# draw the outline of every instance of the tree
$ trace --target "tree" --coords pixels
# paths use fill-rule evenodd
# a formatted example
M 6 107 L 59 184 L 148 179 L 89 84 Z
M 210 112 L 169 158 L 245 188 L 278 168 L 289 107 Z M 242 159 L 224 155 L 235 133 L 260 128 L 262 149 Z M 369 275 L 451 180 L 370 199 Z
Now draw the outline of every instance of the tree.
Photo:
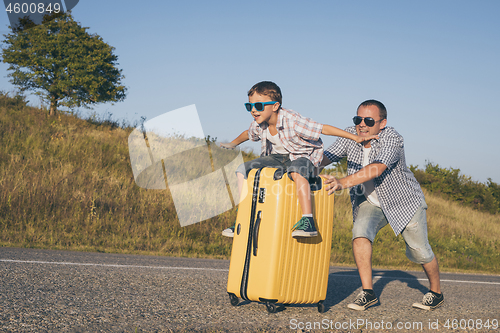
M 69 13 L 55 17 L 47 17 L 41 25 L 36 25 L 28 19 L 20 19 L 20 24 L 13 29 L 12 33 L 4 35 L 5 39 L 1 54 L 4 62 L 9 64 L 9 72 L 10 82 L 19 87 L 21 92 L 32 91 L 50 103 L 50 115 L 54 115 L 59 106 L 89 108 L 96 103 L 123 101 L 126 95 L 126 89 L 121 82 L 124 77 L 121 70 L 117 68 L 117 56 L 113 54 L 114 48 L 103 41 L 101 37 L 96 34 L 89 34 L 86 27 L 81 27 Z

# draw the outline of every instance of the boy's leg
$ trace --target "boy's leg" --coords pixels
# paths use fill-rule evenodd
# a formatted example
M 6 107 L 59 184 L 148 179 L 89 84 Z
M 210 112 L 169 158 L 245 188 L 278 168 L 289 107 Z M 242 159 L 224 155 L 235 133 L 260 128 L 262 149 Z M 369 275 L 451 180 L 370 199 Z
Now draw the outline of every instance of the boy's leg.
M 302 217 L 293 227 L 292 237 L 314 237 L 318 235 L 312 213 L 310 182 L 315 175 L 315 168 L 311 161 L 305 158 L 300 158 L 289 163 L 287 170 L 290 176 L 295 183 L 296 184 L 298 200 L 302 211 Z
M 236 172 L 238 184 L 239 196 L 239 204 L 248 193 L 247 192 L 248 190 L 245 184 L 248 174 L 252 169 L 257 169 L 263 167 L 269 167 L 284 168 L 284 164 L 279 161 L 285 158 L 281 155 L 275 156 L 271 155 L 258 158 L 251 161 L 246 162 L 242 164 L 237 168 Z M 222 235 L 228 237 L 234 237 L 235 223 L 232 226 L 222 231 Z
M 242 173 L 238 172 L 236 172 L 238 184 L 239 196 L 239 201 L 240 203 L 247 194 L 247 188 L 248 187 L 244 186 L 245 181 L 245 177 Z M 233 225 L 231 227 L 227 228 L 222 231 L 222 235 L 226 237 L 234 237 L 234 232 L 235 230 L 236 220 Z
M 239 202 L 236 204 L 239 204 L 247 194 L 247 188 L 244 184 L 246 180 L 244 175 L 241 173 L 236 171 L 239 197 Z M 242 192 L 245 191 L 245 193 Z
M 298 200 L 302 210 L 302 214 L 312 214 L 311 199 L 311 194 L 309 181 L 302 176 L 296 172 L 291 172 L 291 176 L 294 182 L 296 183 Z

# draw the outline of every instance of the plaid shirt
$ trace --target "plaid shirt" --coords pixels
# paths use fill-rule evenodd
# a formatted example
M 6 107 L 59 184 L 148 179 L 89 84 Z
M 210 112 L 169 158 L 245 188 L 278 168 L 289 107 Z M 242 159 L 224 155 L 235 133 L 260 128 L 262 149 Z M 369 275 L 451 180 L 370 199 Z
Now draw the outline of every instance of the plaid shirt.
M 388 167 L 380 176 L 374 179 L 376 193 L 379 199 L 382 210 L 396 235 L 400 234 L 413 217 L 421 203 L 425 198 L 420 186 L 413 174 L 406 166 L 403 137 L 392 127 L 386 127 L 379 134 L 379 139 L 371 141 L 371 151 L 368 158 L 370 163 L 377 162 L 382 163 Z M 347 167 L 349 176 L 362 169 L 363 155 L 363 148 L 361 144 L 349 139 L 340 138 L 333 144 L 326 149 L 325 154 L 332 162 L 336 162 L 347 155 Z M 353 221 L 356 220 L 360 202 L 364 195 L 362 184 L 350 188 L 350 193 L 353 210 Z M 356 134 L 355 126 L 346 129 L 346 131 Z
M 323 157 L 323 143 L 320 137 L 322 131 L 323 125 L 303 116 L 292 110 L 281 108 L 279 112 L 276 127 L 279 138 L 284 148 L 289 152 L 291 161 L 304 157 L 310 160 L 315 166 L 319 165 Z M 251 124 L 248 132 L 250 140 L 255 141 L 262 140 L 261 149 L 261 156 L 267 156 L 271 154 L 272 148 L 272 143 L 267 138 L 267 131 L 268 123 L 263 123 L 260 125 L 254 120 Z

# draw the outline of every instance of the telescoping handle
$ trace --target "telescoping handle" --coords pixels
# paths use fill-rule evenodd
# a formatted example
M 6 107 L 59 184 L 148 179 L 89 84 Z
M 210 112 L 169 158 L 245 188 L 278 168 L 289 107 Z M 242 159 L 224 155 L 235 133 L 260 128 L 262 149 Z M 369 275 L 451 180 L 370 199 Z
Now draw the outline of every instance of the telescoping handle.
M 253 255 L 255 256 L 257 255 L 258 241 L 259 230 L 261 221 L 262 213 L 262 211 L 258 211 L 256 221 L 254 226 L 253 245 Z

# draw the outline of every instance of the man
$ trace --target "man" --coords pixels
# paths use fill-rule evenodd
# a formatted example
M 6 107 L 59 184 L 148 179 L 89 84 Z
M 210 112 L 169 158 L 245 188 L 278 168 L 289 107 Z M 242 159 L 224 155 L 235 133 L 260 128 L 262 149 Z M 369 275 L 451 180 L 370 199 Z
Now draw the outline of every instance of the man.
M 325 151 L 321 168 L 346 156 L 348 163 L 348 176 L 339 180 L 332 176 L 325 176 L 325 183 L 330 194 L 349 187 L 353 211 L 353 253 L 362 283 L 363 290 L 348 308 L 355 310 L 363 310 L 377 303 L 378 299 L 373 290 L 371 259 L 372 259 L 372 244 L 379 230 L 387 224 L 391 226 L 397 237 L 401 232 L 406 244 L 406 255 L 412 261 L 422 265 L 430 284 L 430 291 L 424 295 L 422 303 L 414 303 L 413 307 L 432 311 L 445 301 L 441 292 L 438 262 L 432 251 L 427 238 L 426 204 L 424 196 L 419 184 L 410 170 L 406 167 L 403 138 L 393 127 L 387 127 L 387 110 L 381 102 L 374 100 L 369 100 L 362 103 L 357 110 L 357 115 L 353 119 L 355 126 L 345 130 L 366 137 L 378 134 L 379 138 L 358 143 L 354 141 L 340 138 Z

